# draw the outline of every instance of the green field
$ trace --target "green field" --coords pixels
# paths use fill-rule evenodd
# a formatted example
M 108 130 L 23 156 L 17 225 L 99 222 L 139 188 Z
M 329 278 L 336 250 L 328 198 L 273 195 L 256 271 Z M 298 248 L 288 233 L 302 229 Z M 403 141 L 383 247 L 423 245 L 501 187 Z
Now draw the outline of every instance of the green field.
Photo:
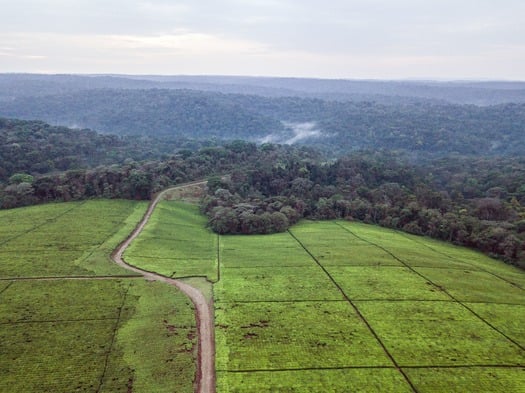
M 277 391 L 282 392 L 401 392 L 405 391 L 432 392 L 504 392 L 525 391 L 525 273 L 475 252 L 427 239 L 367 225 L 347 222 L 304 222 L 283 234 L 264 236 L 221 236 L 220 280 L 214 287 L 216 304 L 217 384 L 219 392 Z
M 201 276 L 212 282 L 216 282 L 218 278 L 217 264 L 218 252 L 218 236 L 205 228 L 206 218 L 200 214 L 197 206 L 175 201 L 161 201 L 157 206 L 148 224 L 140 235 L 130 246 L 123 256 L 128 263 L 143 269 L 156 272 L 169 277 L 177 278 Z
M 209 231 L 194 205 L 162 201 L 150 222 L 125 254 L 125 258 L 137 266 L 169 276 L 214 282 L 217 392 L 525 392 L 525 273 L 474 251 L 378 227 L 345 221 L 302 222 L 283 234 L 244 236 L 217 236 Z M 52 205 L 0 212 L 0 273 L 0 392 L 99 392 L 191 392 L 195 369 L 195 323 L 191 304 L 174 288 L 134 277 L 108 260 L 109 253 L 130 231 L 143 214 L 146 205 L 119 201 L 92 202 Z
M 156 217 L 126 256 L 141 266 L 168 275 L 207 276 L 214 283 L 217 392 L 404 392 L 520 391 L 525 389 L 525 274 L 519 270 L 466 249 L 369 225 L 341 221 L 323 222 L 303 222 L 284 234 L 216 237 L 205 228 L 205 222 L 194 207 L 178 203 L 164 202 Z
M 111 262 L 109 256 L 115 247 L 129 234 L 145 212 L 146 204 L 127 201 L 90 201 L 37 206 L 0 212 L 0 393 L 25 392 L 192 392 L 195 375 L 196 331 L 192 304 L 175 288 L 155 282 L 148 282 Z

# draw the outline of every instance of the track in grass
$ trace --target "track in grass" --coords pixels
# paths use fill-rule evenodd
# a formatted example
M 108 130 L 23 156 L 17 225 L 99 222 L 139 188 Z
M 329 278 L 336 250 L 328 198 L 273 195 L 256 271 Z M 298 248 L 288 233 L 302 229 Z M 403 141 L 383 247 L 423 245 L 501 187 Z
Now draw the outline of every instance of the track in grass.
M 110 261 L 109 254 L 129 233 L 143 215 L 146 204 L 127 201 L 110 201 L 98 200 L 80 203 L 52 204 L 0 212 L 0 343 L 0 392 L 114 392 L 192 392 L 196 371 L 195 362 L 197 342 L 193 306 L 186 297 L 174 288 L 140 279 Z

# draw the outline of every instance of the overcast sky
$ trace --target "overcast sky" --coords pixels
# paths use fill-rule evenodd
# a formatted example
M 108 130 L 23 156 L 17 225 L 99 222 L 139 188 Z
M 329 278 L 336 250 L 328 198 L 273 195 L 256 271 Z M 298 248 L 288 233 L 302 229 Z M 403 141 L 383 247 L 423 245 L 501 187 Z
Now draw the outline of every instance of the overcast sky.
M 525 0 L 208 0 L 0 0 L 0 72 L 86 73 L 251 75 L 344 78 L 400 79 L 408 78 L 457 79 L 504 79 L 525 80 Z

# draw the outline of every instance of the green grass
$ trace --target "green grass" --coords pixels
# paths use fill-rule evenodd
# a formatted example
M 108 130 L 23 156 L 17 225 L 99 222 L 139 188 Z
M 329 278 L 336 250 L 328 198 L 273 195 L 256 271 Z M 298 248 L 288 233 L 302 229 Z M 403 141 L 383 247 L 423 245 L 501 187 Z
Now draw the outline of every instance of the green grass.
M 128 249 L 124 256 L 125 260 L 132 265 L 170 277 L 178 278 L 183 277 L 202 276 L 213 282 L 218 280 L 217 261 L 218 237 L 205 227 L 206 218 L 200 214 L 197 206 L 181 202 L 167 201 L 161 201 L 144 230 Z
M 405 371 L 419 392 L 433 392 L 462 393 L 469 392 L 484 393 L 505 392 L 503 393 L 519 392 L 523 392 L 525 385 L 525 368 L 488 368 L 449 368 L 407 369 Z
M 353 300 L 450 300 L 450 298 L 440 290 L 419 276 L 408 269 L 403 267 L 366 267 L 344 266 L 330 266 L 326 268 L 331 275 L 339 284 L 347 296 Z
M 263 392 L 272 393 L 277 392 L 281 393 L 310 392 L 392 393 L 406 393 L 413 392 L 409 385 L 398 371 L 394 369 L 341 369 L 337 370 L 316 370 L 256 372 L 226 373 L 218 371 L 218 380 L 217 391 L 223 393 L 244 393 Z
M 343 296 L 318 266 L 313 265 L 308 267 L 284 267 L 276 269 L 271 267 L 222 269 L 222 280 L 214 286 L 215 301 L 220 302 L 263 301 L 336 300 L 343 300 Z
M 355 312 L 346 302 L 302 302 L 246 303 L 220 304 L 216 309 L 216 366 L 219 371 L 296 369 L 307 368 L 332 368 L 354 366 L 392 366 L 392 364 Z
M 394 367 L 389 355 L 399 364 L 419 392 L 514 391 L 525 390 L 523 379 L 525 352 L 521 346 L 525 340 L 524 272 L 475 252 L 435 241 L 373 226 L 342 221 L 322 222 L 303 221 L 286 233 L 267 236 L 223 236 L 220 240 L 221 281 L 214 285 L 217 352 L 217 384 L 219 392 L 277 391 L 282 392 L 327 391 L 399 392 L 412 390 L 402 373 Z M 448 293 L 467 304 L 468 309 L 453 299 Z M 342 290 L 349 300 L 338 301 Z
M 145 392 L 192 392 L 195 375 L 196 344 L 196 331 L 193 307 L 186 297 L 175 288 L 159 283 L 146 282 L 143 278 L 97 278 L 97 276 L 131 275 L 129 271 L 114 264 L 109 257 L 114 248 L 125 239 L 143 216 L 146 206 L 144 202 L 94 200 L 94 201 L 44 205 L 0 212 L 0 254 L 0 371 L 0 393 L 25 392 L 106 392 L 110 393 Z M 35 279 L 42 277 L 55 277 L 51 280 Z M 70 279 L 82 275 L 84 279 Z
M 524 351 L 519 348 L 462 306 L 453 302 L 356 302 L 359 309 L 396 360 L 402 366 L 439 366 L 470 365 L 520 365 L 525 359 Z

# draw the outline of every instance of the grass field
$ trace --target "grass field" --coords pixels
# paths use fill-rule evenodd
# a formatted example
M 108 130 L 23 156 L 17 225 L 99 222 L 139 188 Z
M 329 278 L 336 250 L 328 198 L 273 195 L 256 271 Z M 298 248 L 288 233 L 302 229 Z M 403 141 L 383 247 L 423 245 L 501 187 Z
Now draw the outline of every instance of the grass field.
M 193 392 L 196 334 L 193 306 L 178 290 L 163 284 L 148 282 L 111 262 L 109 256 L 114 248 L 129 234 L 145 212 L 146 204 L 127 201 L 94 201 L 44 205 L 0 212 L 0 393 L 27 392 Z
M 217 384 L 219 392 L 277 391 L 282 392 L 466 392 L 470 391 L 497 392 L 525 391 L 525 309 L 524 272 L 469 250 L 368 225 L 340 221 L 326 222 L 305 222 L 282 234 L 266 236 L 221 236 L 220 241 L 220 280 L 214 287 L 216 304 Z
M 140 235 L 131 245 L 125 253 L 124 257 L 128 263 L 143 269 L 156 272 L 169 277 L 177 278 L 201 276 L 212 282 L 216 282 L 218 278 L 217 262 L 218 254 L 218 236 L 206 228 L 206 218 L 200 214 L 197 206 L 176 201 L 161 201 L 158 205 L 144 230 Z
M 140 267 L 173 277 L 204 277 L 214 283 L 217 392 L 525 392 L 525 273 L 473 251 L 373 226 L 343 221 L 303 222 L 280 234 L 248 236 L 217 236 L 206 229 L 205 220 L 194 205 L 162 201 L 149 224 L 124 257 Z M 129 272 L 112 265 L 107 256 L 141 218 L 146 205 L 119 201 L 92 202 L 50 205 L 0 212 L 0 392 L 191 392 L 195 370 L 195 328 L 192 305 L 174 288 L 134 277 L 120 277 Z

